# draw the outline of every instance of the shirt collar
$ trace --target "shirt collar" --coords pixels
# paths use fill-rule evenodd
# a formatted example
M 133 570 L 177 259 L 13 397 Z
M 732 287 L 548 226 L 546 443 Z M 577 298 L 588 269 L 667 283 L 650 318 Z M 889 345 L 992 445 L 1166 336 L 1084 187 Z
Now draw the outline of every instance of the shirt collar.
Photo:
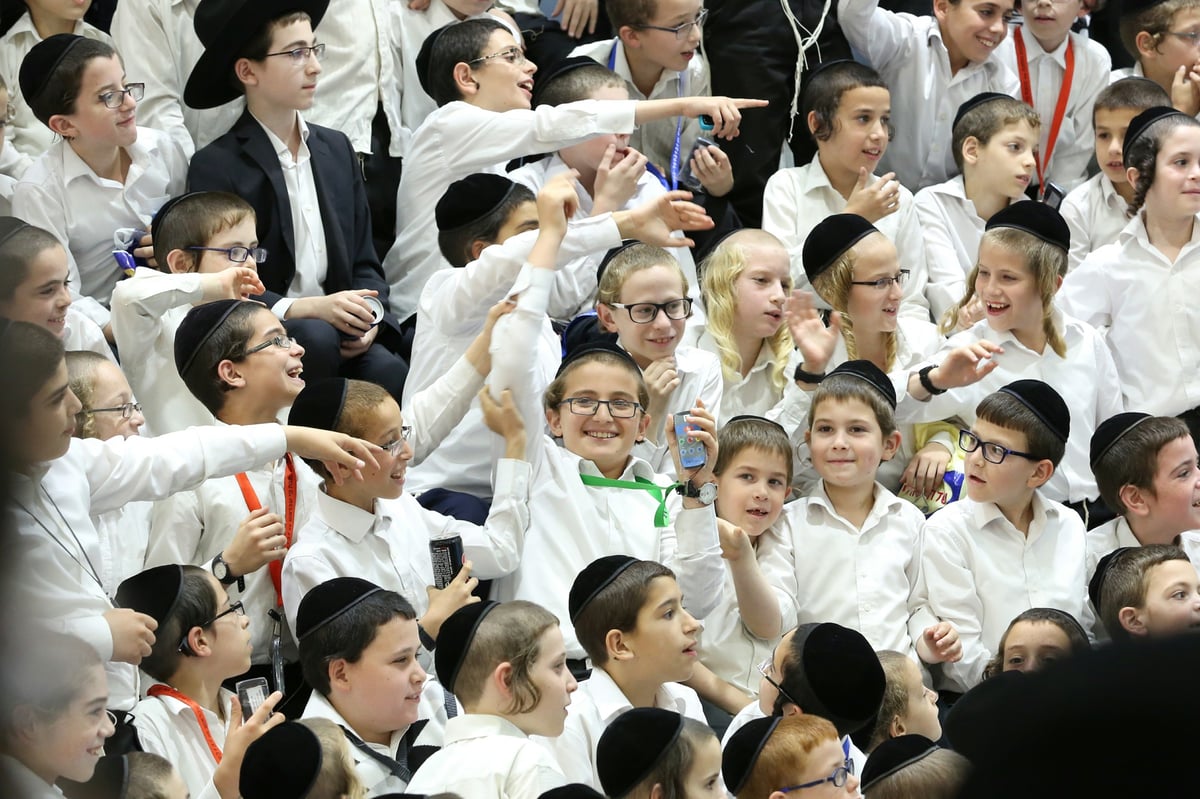
M 326 698 L 314 690 L 305 706 L 301 718 L 322 718 L 333 722 L 344 729 L 356 734 L 352 726 Z M 390 737 L 389 744 L 386 748 L 380 745 L 367 743 L 374 749 L 390 757 L 394 757 L 402 742 L 404 734 L 409 730 L 406 726 L 404 729 L 393 731 Z M 350 751 L 357 764 L 363 756 L 355 747 L 351 746 Z
M 65 139 L 53 145 L 61 148 L 62 167 L 64 184 L 68 185 L 77 178 L 86 177 L 98 183 L 101 179 L 92 169 L 75 151 Z M 148 159 L 148 151 L 140 141 L 136 140 L 131 144 L 124 148 L 130 159 L 130 167 L 128 176 L 133 177 L 135 166 L 140 170 Z
M 16 43 L 21 35 L 31 39 L 36 44 L 44 40 L 38 33 L 32 21 L 31 15 L 26 11 L 8 31 L 8 36 Z M 84 35 L 85 23 L 81 20 L 77 20 L 72 34 L 80 36 Z M 16 81 L 16 75 L 8 77 L 10 81 Z
M 275 133 L 260 120 L 251 113 L 252 118 L 258 123 L 267 136 L 277 156 L 285 156 L 291 157 L 290 149 Z M 300 161 L 300 155 L 307 151 L 307 141 L 309 134 L 309 129 L 300 111 L 295 111 L 300 131 L 300 147 L 295 160 Z
M 365 511 L 358 507 L 328 495 L 324 490 L 316 491 L 317 503 L 317 513 L 333 530 L 353 543 L 358 544 L 374 529 L 380 517 L 373 513 Z
M 887 515 L 891 512 L 896 511 L 904 501 L 876 481 L 873 505 L 871 510 L 861 529 L 864 531 L 871 527 L 874 521 Z M 823 478 L 809 495 L 809 502 L 808 509 L 811 514 L 816 507 L 828 515 L 844 521 L 844 517 L 834 507 L 825 490 Z
M 648 480 L 653 481 L 656 475 L 652 467 L 645 461 L 631 454 L 625 468 L 618 479 L 622 480 L 631 481 L 638 477 Z M 579 473 L 599 477 L 603 476 L 594 462 L 579 456 L 574 453 L 569 453 L 577 459 Z
M 1046 52 L 1039 43 L 1030 36 L 1026 46 L 1027 57 L 1030 63 L 1039 60 L 1050 60 L 1057 64 L 1065 70 L 1066 62 L 1066 51 L 1071 39 L 1071 34 L 1069 33 L 1056 49 Z
M 591 676 L 587 682 L 589 695 L 606 725 L 619 715 L 634 708 L 632 704 L 610 675 L 601 668 L 594 668 Z M 670 688 L 671 683 L 664 683 L 655 694 L 655 707 L 671 710 L 683 715 L 686 709 L 686 702 L 683 697 L 674 695 Z
M 974 503 L 972 514 L 978 528 L 982 529 L 994 523 L 1018 536 L 1022 535 L 1004 515 L 996 504 L 991 502 Z M 1033 517 L 1030 523 L 1028 535 L 1021 536 L 1032 542 L 1046 526 L 1048 517 L 1055 514 L 1053 507 L 1042 498 L 1040 491 L 1034 490 L 1031 502 L 1033 513 Z
M 820 191 L 828 191 L 837 193 L 830 181 L 827 173 L 820 162 L 819 154 L 813 157 L 807 170 L 803 189 L 805 194 L 808 194 Z
M 526 734 L 510 721 L 502 717 L 493 715 L 469 713 L 451 718 L 447 722 L 444 734 L 443 748 L 457 742 L 492 736 L 500 736 L 516 738 L 529 738 Z
M 1111 180 L 1105 175 L 1102 172 L 1099 176 L 1099 182 L 1101 194 L 1103 201 L 1106 205 L 1123 211 L 1129 207 L 1126 201 L 1116 192 L 1115 187 Z

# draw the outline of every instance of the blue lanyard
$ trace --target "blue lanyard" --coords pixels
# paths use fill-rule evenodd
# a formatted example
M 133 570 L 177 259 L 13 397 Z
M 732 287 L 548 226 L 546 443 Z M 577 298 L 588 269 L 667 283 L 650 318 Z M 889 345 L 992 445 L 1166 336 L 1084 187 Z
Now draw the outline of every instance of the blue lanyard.
M 683 116 L 677 117 L 677 123 L 669 167 L 670 171 L 670 180 L 648 160 L 646 168 L 648 172 L 658 179 L 665 189 L 674 190 L 678 188 L 678 177 L 680 168 L 681 140 Z M 615 71 L 616 56 L 619 39 L 612 44 L 607 61 L 607 68 L 611 71 Z M 681 98 L 683 90 L 684 72 L 679 72 L 678 77 L 678 83 L 677 96 Z

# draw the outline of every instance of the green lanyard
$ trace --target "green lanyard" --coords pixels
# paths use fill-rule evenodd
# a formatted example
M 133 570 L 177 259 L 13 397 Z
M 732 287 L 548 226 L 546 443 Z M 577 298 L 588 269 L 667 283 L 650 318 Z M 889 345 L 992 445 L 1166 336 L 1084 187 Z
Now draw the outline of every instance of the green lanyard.
M 666 503 L 666 494 L 675 488 L 675 484 L 665 487 L 656 484 L 646 478 L 635 475 L 633 482 L 583 474 L 579 475 L 584 485 L 596 487 L 607 487 L 647 491 L 655 497 L 658 503 L 658 508 L 655 515 L 654 523 L 656 527 L 664 527 L 670 525 L 670 515 Z

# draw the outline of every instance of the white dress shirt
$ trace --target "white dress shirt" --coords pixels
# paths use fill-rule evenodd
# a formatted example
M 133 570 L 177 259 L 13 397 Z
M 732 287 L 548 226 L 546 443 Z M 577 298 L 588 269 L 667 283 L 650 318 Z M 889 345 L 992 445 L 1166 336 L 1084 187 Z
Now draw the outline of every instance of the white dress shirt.
M 146 696 L 134 707 L 135 726 L 144 751 L 162 756 L 172 763 L 182 778 L 192 797 L 208 799 L 220 799 L 212 780 L 217 764 L 193 710 L 187 703 L 168 695 Z M 208 709 L 200 707 L 217 748 L 223 751 L 229 728 L 231 703 L 238 701 L 237 695 L 222 687 L 219 694 L 219 700 L 225 709 L 224 720 Z
M 4 785 L 17 791 L 16 795 L 24 799 L 61 799 L 64 795 L 59 787 L 47 783 L 24 764 L 7 754 L 0 754 L 0 776 Z
M 1101 172 L 1074 189 L 1064 198 L 1060 211 L 1070 230 L 1069 272 L 1077 268 L 1090 253 L 1103 246 L 1116 242 L 1119 235 L 1129 222 L 1128 204 L 1117 192 L 1108 177 Z
M 87 351 L 102 355 L 115 364 L 116 359 L 101 329 L 95 322 L 72 307 L 69 307 L 65 316 L 64 331 L 62 339 L 65 351 Z
M 976 503 L 965 497 L 934 513 L 925 523 L 924 569 L 932 611 L 941 619 L 951 622 L 958 631 L 963 654 L 959 662 L 942 664 L 943 687 L 962 693 L 977 684 L 1011 620 L 1032 607 L 1054 607 L 1071 615 L 1087 629 L 1091 623 L 1087 610 L 1085 526 L 1076 513 L 1034 491 L 1032 503 L 1033 515 L 1027 536 L 1016 529 L 993 503 Z
M 671 491 L 665 501 L 672 521 L 661 528 L 655 524 L 659 501 L 647 490 L 584 485 L 580 475 L 601 476 L 595 464 L 561 447 L 549 436 L 536 436 L 544 421 L 540 394 L 531 391 L 535 366 L 528 357 L 545 315 L 553 272 L 534 268 L 530 287 L 521 293 L 517 309 L 499 322 L 493 341 L 492 393 L 510 388 L 529 432 L 528 456 L 533 472 L 530 494 L 530 524 L 524 548 L 537 557 L 525 557 L 516 572 L 493 583 L 493 595 L 501 601 L 524 599 L 543 605 L 559 618 L 569 658 L 583 658 L 585 654 L 568 621 L 567 595 L 577 573 L 601 556 L 621 554 L 662 563 L 673 569 L 684 597 L 684 607 L 695 617 L 704 618 L 720 599 L 724 576 L 713 506 L 682 510 L 680 496 Z M 673 485 L 675 479 L 655 472 L 644 460 L 631 456 L 620 479 L 631 482 L 637 477 L 663 487 Z
M 121 582 L 145 569 L 145 557 L 149 542 L 153 502 L 129 502 L 119 507 L 92 517 L 99 541 L 100 561 L 96 564 L 105 592 L 114 597 Z
M 13 208 L 14 215 L 53 234 L 67 250 L 72 297 L 77 309 L 102 327 L 109 323 L 108 303 L 114 286 L 121 276 L 121 270 L 112 256 L 114 230 L 124 227 L 150 228 L 151 219 L 166 200 L 184 191 L 187 172 L 187 156 L 181 145 L 160 131 L 137 127 L 137 140 L 126 149 L 131 161 L 124 184 L 97 176 L 64 140 L 55 143 L 27 169 L 14 191 Z
M 953 119 L 958 106 L 985 90 L 1018 96 L 1019 84 L 1016 76 L 995 57 L 969 64 L 952 75 L 947 51 L 937 20 L 931 16 L 916 17 L 879 8 L 877 0 L 838 0 L 837 19 L 848 41 L 882 75 L 894 98 L 903 99 L 905 113 L 895 113 L 892 118 L 897 132 L 879 167 L 881 172 L 894 171 L 904 185 L 913 190 L 945 181 L 957 172 L 951 146 Z
M 764 340 L 756 360 L 745 377 L 738 376 L 737 383 L 726 378 L 723 370 L 722 411 L 725 420 L 740 415 L 766 416 L 782 402 L 787 386 L 791 383 L 795 367 L 801 363 L 802 359 L 797 350 L 792 350 L 784 370 L 784 387 L 778 387 L 770 380 L 775 360 L 771 347 Z M 719 347 L 704 323 L 693 325 L 689 324 L 684 333 L 684 343 L 711 354 L 720 360 Z
M 818 308 L 829 308 L 828 303 L 813 291 L 803 267 L 802 258 L 803 245 L 814 227 L 828 216 L 846 212 L 847 201 L 832 185 L 818 155 L 807 165 L 779 170 L 769 178 L 764 190 L 762 228 L 780 239 L 790 254 L 792 283 L 795 288 L 812 292 Z M 898 210 L 873 223 L 897 248 L 901 268 L 911 271 L 903 287 L 901 315 L 929 321 L 929 302 L 926 298 L 926 285 L 929 279 L 923 235 L 914 204 L 914 196 L 908 188 L 900 185 Z M 873 175 L 868 178 L 869 185 L 879 178 Z
M 532 740 L 513 723 L 500 716 L 468 713 L 448 720 L 442 749 L 435 753 L 417 770 L 409 784 L 408 793 L 429 795 L 448 792 L 465 799 L 537 799 L 542 793 L 567 783 L 550 752 Z
M 1130 221 L 1113 244 L 1095 250 L 1064 281 L 1057 302 L 1067 312 L 1099 328 L 1107 328 L 1105 336 L 1121 382 L 1107 385 L 1120 385 L 1126 408 L 1158 415 L 1176 415 L 1200 405 L 1200 305 L 1193 300 L 1200 295 L 1200 224 L 1195 224 L 1192 237 L 1172 263 L 1148 241 L 1142 213 Z
M 1112 68 L 1110 55 L 1103 46 L 1078 33 L 1071 32 L 1054 51 L 1046 51 L 1034 37 L 1026 32 L 1023 36 L 1033 106 L 1040 116 L 1039 162 L 1047 151 L 1050 130 L 1065 77 L 1067 46 L 1073 49 L 1074 69 L 1065 110 L 1048 167 L 1045 171 L 1046 180 L 1057 184 L 1066 191 L 1071 191 L 1086 180 L 1088 164 L 1094 153 L 1093 106 L 1098 95 L 1109 83 L 1109 74 Z M 1012 74 L 1019 76 L 1014 34 L 1019 28 L 1014 27 L 996 50 L 994 58 L 1002 62 Z M 1021 97 L 1020 89 L 1013 96 Z
M 457 100 L 437 109 L 413 135 L 398 193 L 396 229 L 398 237 L 382 263 L 390 288 L 391 309 L 402 322 L 416 311 L 422 288 L 434 272 L 449 267 L 438 248 L 434 207 L 451 183 L 475 172 L 503 174 L 506 163 L 514 158 L 537 153 L 552 152 L 602 133 L 631 133 L 634 126 L 634 101 L 588 101 L 554 107 L 542 106 L 535 110 L 515 109 L 498 114 Z
M 1106 555 L 1121 547 L 1141 547 L 1142 543 L 1137 539 L 1124 516 L 1118 517 L 1086 532 L 1086 567 L 1085 576 L 1090 581 L 1100 560 Z

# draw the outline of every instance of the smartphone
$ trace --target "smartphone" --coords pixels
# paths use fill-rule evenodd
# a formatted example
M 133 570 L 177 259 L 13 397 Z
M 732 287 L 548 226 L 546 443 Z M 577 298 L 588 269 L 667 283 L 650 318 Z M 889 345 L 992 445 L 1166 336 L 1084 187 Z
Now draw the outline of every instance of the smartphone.
M 1064 190 L 1057 184 L 1048 181 L 1045 185 L 1042 202 L 1055 210 L 1059 209 L 1065 196 Z
M 267 678 L 258 677 L 242 680 L 236 683 L 236 690 L 242 711 L 243 723 L 264 703 L 270 693 Z
M 673 414 L 675 433 L 678 443 L 681 465 L 684 469 L 694 469 L 703 466 L 706 461 L 706 450 L 703 443 L 691 438 L 688 434 L 687 418 L 689 414 L 685 412 Z
M 692 171 L 691 165 L 692 159 L 696 154 L 699 149 L 714 145 L 714 142 L 709 139 L 702 137 L 697 137 L 685 161 L 681 164 L 678 181 L 680 186 L 696 191 L 702 190 L 702 185 L 699 179 Z
M 461 535 L 447 538 L 432 540 L 429 544 L 436 588 L 443 589 L 452 581 L 461 569 L 464 559 L 464 550 Z

